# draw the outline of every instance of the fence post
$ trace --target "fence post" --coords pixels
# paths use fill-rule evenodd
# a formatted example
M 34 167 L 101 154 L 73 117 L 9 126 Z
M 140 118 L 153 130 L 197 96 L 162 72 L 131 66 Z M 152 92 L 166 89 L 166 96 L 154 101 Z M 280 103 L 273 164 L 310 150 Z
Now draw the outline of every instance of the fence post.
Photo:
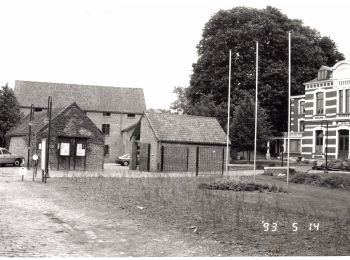
M 189 169 L 189 149 L 191 148 L 187 147 L 187 172 Z
M 224 172 L 225 160 L 225 148 L 223 148 L 222 151 L 222 174 L 221 172 L 222 176 Z
M 164 166 L 164 146 L 161 146 L 161 172 L 163 172 Z
M 196 176 L 198 176 L 199 166 L 199 148 L 197 145 L 196 150 Z

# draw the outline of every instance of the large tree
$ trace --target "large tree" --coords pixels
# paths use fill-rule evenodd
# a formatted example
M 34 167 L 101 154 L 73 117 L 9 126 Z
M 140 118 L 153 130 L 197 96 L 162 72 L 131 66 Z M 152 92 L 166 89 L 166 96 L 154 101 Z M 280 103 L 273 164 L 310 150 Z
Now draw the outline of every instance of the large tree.
M 248 153 L 254 149 L 255 118 L 255 100 L 248 95 L 245 96 L 239 103 L 234 112 L 233 117 L 232 123 L 230 123 L 230 136 L 232 147 L 240 151 L 246 151 L 248 155 Z M 258 105 L 257 128 L 257 149 L 265 148 L 267 140 L 272 136 L 272 126 L 266 113 L 265 110 Z M 249 160 L 249 157 L 246 158 Z
M 6 85 L 1 87 L 0 90 L 0 147 L 4 147 L 6 143 L 5 135 L 10 128 L 12 127 L 20 120 L 21 116 L 18 102 L 16 98 L 12 89 L 8 87 L 8 83 Z
M 270 7 L 259 9 L 243 7 L 239 7 L 229 10 L 222 10 L 211 17 L 204 27 L 202 38 L 197 47 L 199 57 L 193 68 L 189 87 L 175 90 L 179 94 L 180 99 L 171 107 L 189 114 L 211 115 L 211 109 L 206 109 L 202 106 L 216 107 L 220 123 L 224 126 L 227 106 L 227 96 L 229 56 L 229 50 L 232 49 L 232 76 L 231 105 L 232 111 L 246 92 L 254 93 L 255 88 L 255 42 L 259 41 L 259 98 L 261 106 L 265 108 L 275 130 L 281 131 L 283 123 L 287 119 L 288 89 L 288 31 L 292 36 L 292 94 L 303 94 L 303 83 L 313 79 L 322 65 L 332 66 L 339 60 L 345 59 L 343 54 L 339 53 L 335 43 L 328 37 L 321 37 L 319 32 L 303 25 L 301 20 L 290 19 L 276 8 Z

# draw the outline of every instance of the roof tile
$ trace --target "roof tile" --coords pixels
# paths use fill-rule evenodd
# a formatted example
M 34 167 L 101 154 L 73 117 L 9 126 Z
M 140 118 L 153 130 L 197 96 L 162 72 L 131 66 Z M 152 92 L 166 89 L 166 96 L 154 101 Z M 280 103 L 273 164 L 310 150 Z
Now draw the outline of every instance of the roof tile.
M 189 143 L 226 144 L 226 135 L 217 120 L 213 117 L 208 117 L 184 115 L 175 114 L 167 113 L 157 113 L 147 112 L 145 114 L 158 140 L 161 141 L 182 142 Z
M 32 103 L 37 107 L 47 107 L 47 102 L 48 96 L 51 96 L 53 100 L 53 107 L 68 105 L 75 101 L 82 110 L 108 112 L 141 113 L 143 113 L 146 109 L 143 89 L 139 88 L 129 88 L 111 87 L 58 83 L 23 81 L 16 80 L 14 91 L 17 98 L 21 106 L 30 107 Z

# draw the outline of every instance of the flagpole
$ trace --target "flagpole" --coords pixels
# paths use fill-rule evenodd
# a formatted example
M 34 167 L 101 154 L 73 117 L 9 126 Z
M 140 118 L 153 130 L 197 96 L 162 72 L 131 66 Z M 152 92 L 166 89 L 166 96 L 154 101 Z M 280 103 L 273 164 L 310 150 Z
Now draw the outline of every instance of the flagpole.
M 229 149 L 229 138 L 230 120 L 230 98 L 231 80 L 231 50 L 230 48 L 229 55 L 229 76 L 228 93 L 228 110 L 227 127 L 227 131 L 226 148 L 226 176 L 228 172 L 228 167 Z
M 257 122 L 258 104 L 258 40 L 256 43 L 256 85 L 255 102 L 255 127 L 254 144 L 254 181 L 255 183 L 256 169 L 256 158 L 257 140 Z
M 288 36 L 289 39 L 288 44 L 288 50 L 289 48 L 288 57 L 288 131 L 287 135 L 288 141 L 287 160 L 287 186 L 288 188 L 289 180 L 289 174 L 290 148 L 290 105 L 291 87 L 291 34 L 289 31 Z

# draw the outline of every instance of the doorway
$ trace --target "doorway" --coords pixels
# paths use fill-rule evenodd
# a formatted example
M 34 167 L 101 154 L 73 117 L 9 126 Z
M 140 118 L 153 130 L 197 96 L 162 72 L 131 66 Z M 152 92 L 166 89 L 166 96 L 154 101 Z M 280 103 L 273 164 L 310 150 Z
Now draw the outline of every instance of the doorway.
M 349 153 L 349 130 L 339 130 L 338 135 L 338 159 L 348 159 Z
M 71 138 L 61 137 L 59 138 L 58 163 L 58 170 L 86 170 L 86 138 Z

